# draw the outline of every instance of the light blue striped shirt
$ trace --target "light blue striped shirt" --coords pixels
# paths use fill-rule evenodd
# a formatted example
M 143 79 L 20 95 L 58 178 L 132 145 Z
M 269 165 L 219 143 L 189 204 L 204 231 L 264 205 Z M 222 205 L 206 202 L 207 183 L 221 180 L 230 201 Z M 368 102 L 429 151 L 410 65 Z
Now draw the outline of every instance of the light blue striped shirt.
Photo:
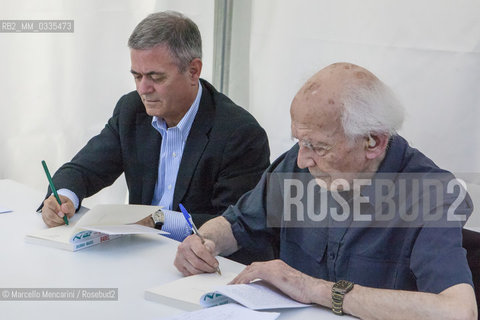
M 162 135 L 162 139 L 158 172 L 158 177 L 152 202 L 152 205 L 158 205 L 168 210 L 172 209 L 175 186 L 178 172 L 184 149 L 185 143 L 198 110 L 203 88 L 199 82 L 199 89 L 193 104 L 178 124 L 174 127 L 167 128 L 166 122 L 162 119 L 154 116 L 152 120 L 152 126 Z M 164 211 L 165 215 L 165 222 L 162 230 L 170 233 L 169 237 L 176 240 L 181 241 L 189 235 L 191 231 L 182 213 L 171 211 Z
M 163 207 L 165 216 L 165 221 L 162 230 L 170 233 L 167 237 L 180 241 L 191 234 L 191 230 L 181 212 L 171 211 L 173 203 L 173 198 L 177 176 L 184 149 L 185 143 L 198 110 L 202 92 L 202 87 L 199 81 L 199 89 L 196 97 L 193 103 L 187 112 L 181 120 L 175 127 L 167 128 L 166 122 L 161 118 L 154 116 L 152 120 L 152 126 L 161 134 L 162 138 L 158 171 L 158 176 L 151 205 L 158 205 Z M 67 189 L 59 189 L 58 193 L 69 198 L 77 209 L 79 205 L 79 200 L 77 195 L 73 192 Z

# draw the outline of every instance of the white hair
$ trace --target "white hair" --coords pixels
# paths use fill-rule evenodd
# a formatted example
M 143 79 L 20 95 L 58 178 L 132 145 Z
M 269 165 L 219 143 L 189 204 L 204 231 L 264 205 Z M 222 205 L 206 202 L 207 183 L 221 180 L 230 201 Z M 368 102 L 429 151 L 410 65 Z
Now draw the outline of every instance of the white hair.
M 374 79 L 373 81 L 369 81 L 367 85 L 352 84 L 345 87 L 342 94 L 341 99 L 343 103 L 343 109 L 341 119 L 345 135 L 351 140 L 363 136 L 367 136 L 371 134 L 382 134 L 395 135 L 402 125 L 404 118 L 404 108 L 391 89 L 378 79 Z

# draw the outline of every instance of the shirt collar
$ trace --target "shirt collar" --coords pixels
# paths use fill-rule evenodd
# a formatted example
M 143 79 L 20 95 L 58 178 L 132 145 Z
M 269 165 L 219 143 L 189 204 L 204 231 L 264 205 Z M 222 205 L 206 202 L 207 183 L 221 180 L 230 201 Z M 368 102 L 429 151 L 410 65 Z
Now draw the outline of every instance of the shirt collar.
M 176 126 L 168 129 L 177 128 L 181 131 L 184 142 L 187 138 L 196 115 L 198 111 L 199 106 L 203 90 L 201 83 L 199 82 L 198 89 L 196 97 L 194 101 L 187 112 Z M 167 125 L 163 118 L 160 118 L 154 115 L 152 121 L 152 126 L 158 131 L 159 131 L 162 136 L 166 133 L 167 129 Z

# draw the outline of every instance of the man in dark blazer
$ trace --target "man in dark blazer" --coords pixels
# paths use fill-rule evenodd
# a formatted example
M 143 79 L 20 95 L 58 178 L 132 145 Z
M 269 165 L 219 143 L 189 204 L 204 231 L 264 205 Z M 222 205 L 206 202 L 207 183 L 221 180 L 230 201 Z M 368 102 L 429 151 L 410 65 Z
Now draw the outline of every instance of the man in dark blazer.
M 269 149 L 266 133 L 252 116 L 200 77 L 202 65 L 201 56 L 201 39 L 197 26 L 191 20 L 176 12 L 161 12 L 150 15 L 137 26 L 129 40 L 131 56 L 131 72 L 135 79 L 137 90 L 124 95 L 117 104 L 112 116 L 100 134 L 92 138 L 71 161 L 63 165 L 53 176 L 53 181 L 61 196 L 62 206 L 58 204 L 49 192 L 42 208 L 42 216 L 48 227 L 63 224 L 63 215 L 71 217 L 81 205 L 81 201 L 113 183 L 121 174 L 125 172 L 130 204 L 162 205 L 168 209 L 179 211 L 179 202 L 189 209 L 196 226 L 222 213 L 230 204 L 234 204 L 242 194 L 254 187 L 264 170 L 269 164 Z M 153 216 L 143 220 L 141 224 L 167 228 L 177 240 L 182 240 L 191 231 L 185 229 L 185 220 L 183 216 L 173 222 L 172 217 L 165 214 L 159 222 Z M 175 129 L 179 135 L 174 139 L 170 136 Z

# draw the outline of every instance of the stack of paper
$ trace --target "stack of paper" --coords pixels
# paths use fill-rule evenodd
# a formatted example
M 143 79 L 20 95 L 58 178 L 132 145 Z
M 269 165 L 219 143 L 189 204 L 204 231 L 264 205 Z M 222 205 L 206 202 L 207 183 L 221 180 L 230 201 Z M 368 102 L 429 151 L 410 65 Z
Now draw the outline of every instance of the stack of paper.
M 187 310 L 197 310 L 202 308 L 200 300 L 203 295 L 208 292 L 219 286 L 225 285 L 234 279 L 237 274 L 230 272 L 223 272 L 221 276 L 216 273 L 200 274 L 182 278 L 174 281 L 145 291 L 145 299 L 168 305 L 178 309 Z

